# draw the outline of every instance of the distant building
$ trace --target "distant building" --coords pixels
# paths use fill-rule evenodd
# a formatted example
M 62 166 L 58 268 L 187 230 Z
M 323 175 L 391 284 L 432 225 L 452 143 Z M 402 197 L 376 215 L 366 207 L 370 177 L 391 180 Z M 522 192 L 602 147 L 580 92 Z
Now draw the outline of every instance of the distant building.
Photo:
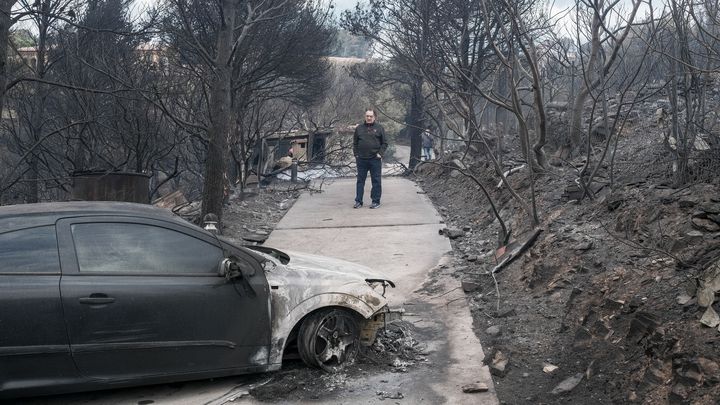
M 22 47 L 17 49 L 17 53 L 21 59 L 31 66 L 35 66 L 37 61 L 37 54 L 38 52 L 37 47 Z
M 153 65 L 159 65 L 165 62 L 166 58 L 164 54 L 164 48 L 155 44 L 146 43 L 137 46 L 135 50 L 137 55 L 144 61 L 151 63 Z M 30 66 L 35 66 L 37 60 L 38 48 L 34 46 L 29 47 L 22 47 L 17 49 L 16 58 L 17 56 Z
M 291 153 L 293 158 L 302 163 L 319 164 L 325 163 L 325 156 L 326 152 L 327 138 L 333 133 L 332 129 L 326 129 L 313 132 L 290 131 L 290 132 L 274 134 L 262 140 L 262 145 L 257 145 L 263 149 L 262 155 L 265 161 L 274 161 Z

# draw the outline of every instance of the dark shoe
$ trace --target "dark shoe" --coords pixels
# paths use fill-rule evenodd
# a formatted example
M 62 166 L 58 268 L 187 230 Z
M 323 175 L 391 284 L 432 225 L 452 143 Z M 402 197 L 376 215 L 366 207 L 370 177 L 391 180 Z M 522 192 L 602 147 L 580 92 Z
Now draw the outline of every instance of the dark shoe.
M 380 207 L 380 203 L 378 202 L 374 202 L 374 204 L 373 202 L 369 208 L 372 209 L 376 209 Z
M 355 202 L 354 206 L 353 207 L 354 209 L 361 208 L 363 205 L 363 203 L 359 202 Z

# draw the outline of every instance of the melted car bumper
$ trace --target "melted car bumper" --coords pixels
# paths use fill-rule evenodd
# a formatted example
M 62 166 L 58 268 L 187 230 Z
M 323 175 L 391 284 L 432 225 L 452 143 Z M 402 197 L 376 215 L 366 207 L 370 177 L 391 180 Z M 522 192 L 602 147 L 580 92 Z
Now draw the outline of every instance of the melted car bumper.
M 376 338 L 378 330 L 385 327 L 389 323 L 394 321 L 401 320 L 405 309 L 392 309 L 386 306 L 361 323 L 360 341 L 363 346 L 369 346 L 373 344 Z

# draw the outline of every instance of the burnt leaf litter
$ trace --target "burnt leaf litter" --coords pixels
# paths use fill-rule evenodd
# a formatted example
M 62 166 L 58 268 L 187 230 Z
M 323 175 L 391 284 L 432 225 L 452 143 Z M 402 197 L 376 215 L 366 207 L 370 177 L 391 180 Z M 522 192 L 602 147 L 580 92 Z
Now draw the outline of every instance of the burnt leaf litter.
M 501 404 L 531 404 L 575 403 L 590 404 L 628 403 L 717 404 L 720 397 L 720 293 L 720 190 L 717 177 L 696 178 L 684 187 L 675 187 L 667 175 L 672 170 L 656 164 L 657 158 L 644 135 L 653 132 L 652 124 L 642 120 L 622 136 L 611 186 L 608 164 L 601 167 L 596 199 L 579 201 L 575 180 L 585 158 L 553 165 L 550 173 L 537 175 L 535 187 L 542 233 L 524 254 L 496 275 L 497 287 L 490 272 L 503 258 L 497 242 L 499 228 L 481 191 L 464 176 L 450 176 L 451 168 L 422 163 L 416 171 L 418 183 L 437 207 L 448 230 L 444 232 L 453 246 L 452 271 L 461 282 L 474 319 L 474 329 L 482 343 Z M 496 188 L 496 175 L 480 156 L 463 163 L 477 177 L 483 179 L 518 241 L 532 232 L 527 216 L 504 189 Z M 530 186 L 526 170 L 510 175 L 509 182 L 521 196 L 528 199 Z M 450 153 L 446 159 L 458 159 L 462 154 Z

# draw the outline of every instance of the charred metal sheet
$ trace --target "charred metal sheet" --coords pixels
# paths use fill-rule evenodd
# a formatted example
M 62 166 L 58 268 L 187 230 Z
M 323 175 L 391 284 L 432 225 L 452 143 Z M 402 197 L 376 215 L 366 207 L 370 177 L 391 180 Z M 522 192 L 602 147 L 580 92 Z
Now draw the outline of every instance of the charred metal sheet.
M 122 201 L 149 204 L 150 195 L 149 194 L 149 175 L 142 173 L 112 172 L 99 171 L 84 171 L 72 173 L 73 183 L 71 199 L 75 200 L 98 201 Z

